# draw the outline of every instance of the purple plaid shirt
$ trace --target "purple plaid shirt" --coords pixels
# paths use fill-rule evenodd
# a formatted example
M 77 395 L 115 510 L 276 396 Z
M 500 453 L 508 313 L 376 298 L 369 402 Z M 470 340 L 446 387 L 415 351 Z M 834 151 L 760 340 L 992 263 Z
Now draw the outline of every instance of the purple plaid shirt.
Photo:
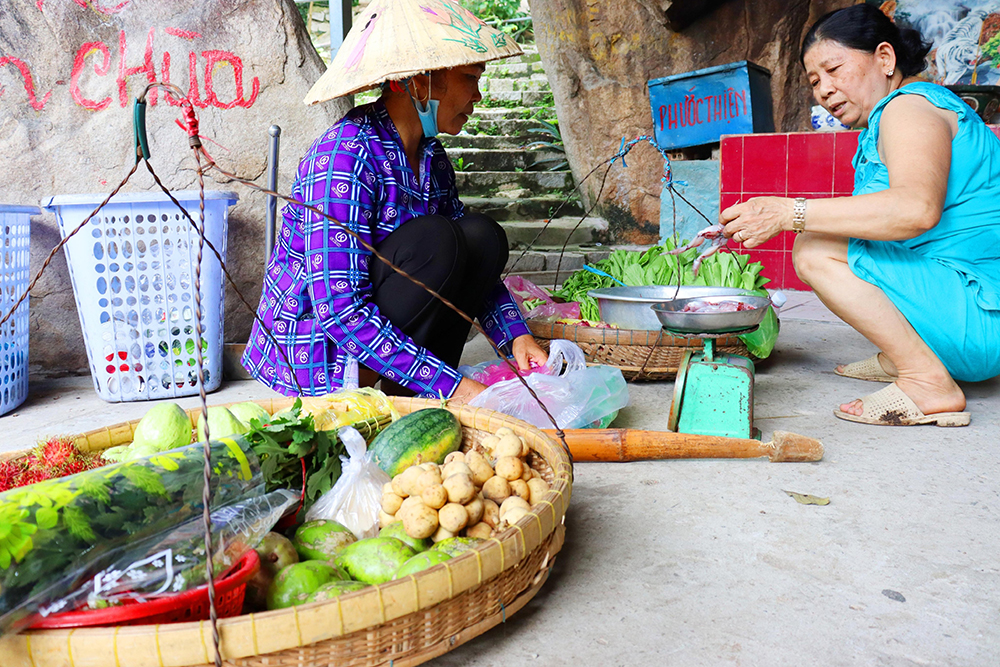
M 324 395 L 345 386 L 356 386 L 358 362 L 424 396 L 451 396 L 461 380 L 461 374 L 415 342 L 384 317 L 370 299 L 372 289 L 367 272 L 372 254 L 334 223 L 297 205 L 287 205 L 264 279 L 258 314 L 287 356 L 287 360 L 255 320 L 242 363 L 255 378 L 284 395 L 298 395 L 292 372 L 305 395 Z M 422 140 L 419 175 L 414 174 L 405 157 L 400 136 L 381 101 L 355 108 L 314 142 L 299 165 L 291 196 L 331 215 L 373 246 L 378 244 L 400 225 L 415 217 L 436 213 L 455 220 L 464 214 L 464 206 L 458 198 L 454 171 L 441 143 L 436 139 Z M 516 337 L 530 332 L 504 284 L 498 282 L 478 319 L 492 340 L 505 350 Z

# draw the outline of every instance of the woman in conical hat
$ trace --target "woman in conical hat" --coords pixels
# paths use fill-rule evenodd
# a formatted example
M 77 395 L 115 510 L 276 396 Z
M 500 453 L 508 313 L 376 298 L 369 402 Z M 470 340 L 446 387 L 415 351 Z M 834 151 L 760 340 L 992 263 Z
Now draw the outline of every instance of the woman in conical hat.
M 291 195 L 333 216 L 398 266 L 480 321 L 487 334 L 524 369 L 546 362 L 546 353 L 536 344 L 500 276 L 509 255 L 505 231 L 490 217 L 468 212 L 458 197 L 454 172 L 437 133 L 458 134 L 481 96 L 477 85 L 488 61 L 520 54 L 520 48 L 507 36 L 485 25 L 454 0 L 374 0 L 359 18 L 328 69 L 304 100 L 311 104 L 381 86 L 379 100 L 355 108 L 314 142 L 300 163 Z M 253 376 L 284 395 L 320 395 L 360 383 L 373 384 L 378 374 L 386 393 L 449 397 L 465 403 L 485 388 L 456 371 L 470 328 L 470 324 L 424 290 L 379 261 L 352 236 L 326 218 L 297 205 L 288 205 L 267 267 L 258 314 L 242 363 Z M 268 327 L 278 345 L 260 329 Z

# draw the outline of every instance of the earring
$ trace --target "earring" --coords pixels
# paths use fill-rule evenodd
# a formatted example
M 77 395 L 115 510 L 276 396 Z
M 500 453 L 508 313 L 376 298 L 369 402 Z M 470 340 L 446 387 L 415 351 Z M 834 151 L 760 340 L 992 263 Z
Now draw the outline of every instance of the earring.
M 887 77 L 892 77 L 894 73 L 894 69 L 890 69 L 886 74 Z

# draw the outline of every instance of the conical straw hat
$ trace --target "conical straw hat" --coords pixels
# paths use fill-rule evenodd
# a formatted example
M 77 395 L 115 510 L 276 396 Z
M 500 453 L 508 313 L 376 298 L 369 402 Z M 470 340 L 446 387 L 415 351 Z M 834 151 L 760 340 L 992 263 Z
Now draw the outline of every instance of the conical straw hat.
M 329 67 L 308 93 L 303 102 L 308 105 L 363 91 L 375 87 L 388 80 L 399 80 L 427 71 L 485 62 L 522 54 L 521 48 L 507 35 L 488 26 L 460 5 L 457 0 L 373 0 L 366 10 L 360 14 Z

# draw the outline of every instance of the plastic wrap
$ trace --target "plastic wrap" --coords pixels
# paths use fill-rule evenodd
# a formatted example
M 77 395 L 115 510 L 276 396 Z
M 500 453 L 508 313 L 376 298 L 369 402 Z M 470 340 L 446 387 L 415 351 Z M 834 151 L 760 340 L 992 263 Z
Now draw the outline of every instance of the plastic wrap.
M 553 322 L 563 319 L 577 319 L 581 318 L 579 302 L 558 303 L 545 291 L 530 281 L 520 276 L 508 276 L 504 282 L 525 318 Z
M 375 463 L 373 455 L 367 452 L 365 439 L 354 428 L 346 427 L 338 430 L 338 436 L 347 449 L 350 458 L 341 456 L 342 470 L 341 475 L 335 485 L 315 502 L 306 514 L 305 521 L 322 519 L 337 521 L 351 530 L 358 539 L 378 536 L 378 513 L 381 507 L 382 488 L 392 479 Z
M 0 494 L 0 634 L 16 628 L 26 617 L 43 608 L 51 610 L 71 593 L 81 589 L 98 574 L 123 561 L 133 562 L 149 555 L 148 548 L 202 515 L 203 465 L 202 445 L 196 444 L 151 456 L 22 487 Z M 242 437 L 211 443 L 214 474 L 211 481 L 213 513 L 225 507 L 257 499 L 264 495 L 264 480 L 258 460 Z M 68 608 L 72 599 L 60 608 Z
M 576 344 L 566 340 L 556 339 L 551 342 L 545 371 L 529 375 L 524 380 L 535 392 L 561 428 L 607 427 L 617 414 L 629 401 L 628 389 L 621 370 L 610 366 L 587 366 L 584 353 Z M 470 406 L 495 410 L 522 420 L 540 428 L 552 428 L 551 421 L 519 379 L 510 379 L 490 386 L 471 401 Z
M 313 416 L 315 426 L 317 430 L 335 430 L 353 423 L 383 415 L 390 415 L 393 421 L 399 419 L 400 415 L 387 395 L 373 388 L 362 387 L 351 389 L 345 389 L 326 395 L 314 397 L 306 397 L 302 399 L 302 412 Z
M 59 600 L 38 610 L 40 616 L 82 608 L 102 608 L 124 601 L 141 602 L 162 595 L 182 592 L 205 584 L 207 580 L 203 518 L 198 516 L 167 532 L 128 546 L 115 561 L 82 585 Z M 287 490 L 279 490 L 264 495 L 228 505 L 212 512 L 213 571 L 217 577 L 235 566 L 250 549 L 254 549 L 286 511 L 298 502 L 298 496 Z

